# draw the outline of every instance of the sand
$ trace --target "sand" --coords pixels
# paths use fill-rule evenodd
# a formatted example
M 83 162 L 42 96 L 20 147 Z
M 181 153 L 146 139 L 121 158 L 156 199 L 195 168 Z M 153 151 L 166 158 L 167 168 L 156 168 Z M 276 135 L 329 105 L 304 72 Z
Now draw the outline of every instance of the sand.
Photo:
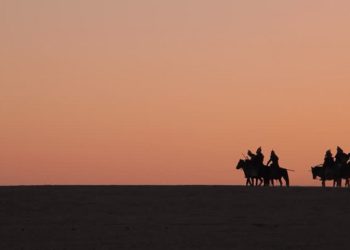
M 226 186 L 44 186 L 40 187 L 0 187 L 0 249 L 33 249 L 37 250 L 92 249 L 349 249 L 350 229 L 350 189 L 314 188 L 293 187 L 289 188 L 261 188 Z

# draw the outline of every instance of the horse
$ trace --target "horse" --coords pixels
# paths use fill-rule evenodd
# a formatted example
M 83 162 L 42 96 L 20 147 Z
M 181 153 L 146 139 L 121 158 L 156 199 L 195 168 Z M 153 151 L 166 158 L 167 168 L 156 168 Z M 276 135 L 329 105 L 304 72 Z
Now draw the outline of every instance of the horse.
M 326 186 L 325 182 L 328 180 L 333 180 L 333 187 L 338 186 L 340 187 L 341 185 L 341 173 L 340 168 L 334 167 L 323 167 L 322 165 L 318 165 L 314 167 L 311 167 L 311 171 L 313 176 L 313 179 L 316 179 L 318 177 L 321 179 L 322 183 L 322 187 L 324 187 Z
M 278 180 L 280 184 L 280 186 L 283 186 L 282 179 L 284 179 L 285 183 L 285 184 L 288 188 L 290 184 L 289 182 L 289 179 L 288 170 L 284 168 L 280 167 L 267 167 L 269 170 L 269 178 L 271 182 L 272 186 L 274 186 L 274 180 Z
M 236 167 L 236 169 L 242 169 L 244 173 L 246 180 L 246 186 L 250 185 L 252 186 L 256 185 L 257 186 L 261 186 L 264 181 L 265 186 L 266 185 L 268 185 L 268 180 L 262 176 L 262 172 L 260 168 L 260 167 L 255 166 L 248 160 L 244 160 L 240 159 Z M 254 182 L 255 179 L 255 184 Z
M 345 180 L 345 185 L 346 187 L 350 187 L 350 162 L 344 165 L 340 168 L 340 174 L 341 178 Z

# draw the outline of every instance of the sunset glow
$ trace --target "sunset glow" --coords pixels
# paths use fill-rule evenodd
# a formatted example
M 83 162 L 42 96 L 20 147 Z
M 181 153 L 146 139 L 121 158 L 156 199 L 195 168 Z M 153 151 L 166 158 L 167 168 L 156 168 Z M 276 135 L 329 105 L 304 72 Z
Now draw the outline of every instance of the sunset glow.
M 290 174 L 291 185 L 320 185 L 311 177 L 310 166 L 322 163 L 325 151 L 340 146 L 350 153 L 350 70 L 349 1 L 341 0 L 326 1 L 312 0 L 281 1 L 277 0 L 224 1 L 194 0 L 164 1 L 160 0 L 140 1 L 80 1 L 76 0 L 48 1 L 41 0 L 25 1 L 1 0 L 0 5 L 1 19 L 0 62 L 0 140 L 0 185 L 41 184 L 244 184 L 243 173 L 235 169 L 236 163 L 248 149 L 255 150 L 262 145 L 266 163 L 272 148 L 279 154 L 281 166 L 296 170 Z

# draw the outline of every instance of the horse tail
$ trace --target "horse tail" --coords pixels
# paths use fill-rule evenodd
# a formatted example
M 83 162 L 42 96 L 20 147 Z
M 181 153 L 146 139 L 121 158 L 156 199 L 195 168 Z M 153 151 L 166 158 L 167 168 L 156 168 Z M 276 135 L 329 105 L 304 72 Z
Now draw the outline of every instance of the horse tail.
M 288 188 L 289 186 L 289 178 L 287 169 L 286 168 L 283 172 L 283 178 L 285 179 L 286 185 Z

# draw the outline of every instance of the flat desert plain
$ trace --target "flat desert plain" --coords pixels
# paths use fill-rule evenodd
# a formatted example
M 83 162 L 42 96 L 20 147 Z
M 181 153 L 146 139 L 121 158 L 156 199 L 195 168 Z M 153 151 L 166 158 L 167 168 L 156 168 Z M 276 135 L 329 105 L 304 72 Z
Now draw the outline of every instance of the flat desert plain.
M 350 249 L 350 189 L 316 188 L 307 187 L 275 188 L 260 188 L 229 186 L 40 186 L 36 187 L 0 187 L 0 249 L 33 249 L 37 250 L 92 249 Z

